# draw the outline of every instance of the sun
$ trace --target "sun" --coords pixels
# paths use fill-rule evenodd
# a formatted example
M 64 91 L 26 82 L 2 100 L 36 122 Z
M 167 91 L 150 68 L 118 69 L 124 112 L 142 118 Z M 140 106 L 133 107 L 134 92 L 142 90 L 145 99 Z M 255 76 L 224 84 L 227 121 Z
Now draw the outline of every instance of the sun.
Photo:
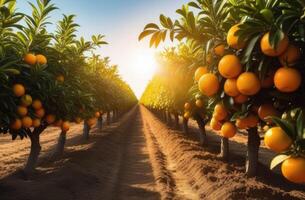
M 142 49 L 138 52 L 137 52 L 134 65 L 135 70 L 145 77 L 147 77 L 151 78 L 156 71 L 157 65 L 157 63 L 155 57 L 155 51 L 150 49 Z

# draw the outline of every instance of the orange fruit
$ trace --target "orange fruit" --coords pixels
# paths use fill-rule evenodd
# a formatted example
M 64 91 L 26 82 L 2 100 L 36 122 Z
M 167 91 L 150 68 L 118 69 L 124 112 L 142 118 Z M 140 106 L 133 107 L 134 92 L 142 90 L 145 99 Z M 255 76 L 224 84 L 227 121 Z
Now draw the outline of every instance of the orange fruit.
M 186 110 L 190 110 L 191 108 L 191 104 L 187 102 L 184 104 L 184 109 Z
M 18 130 L 22 128 L 22 123 L 20 119 L 16 119 L 10 124 L 10 128 L 13 130 Z
M 235 78 L 240 74 L 242 70 L 242 66 L 238 57 L 232 54 L 228 55 L 226 55 L 219 61 L 218 68 L 219 73 L 224 77 L 230 79 Z
M 244 72 L 238 77 L 237 82 L 237 87 L 239 91 L 241 94 L 249 96 L 257 94 L 260 91 L 261 87 L 260 81 L 256 75 L 255 73 L 249 72 Z
M 248 127 L 248 123 L 246 119 L 247 118 L 243 118 L 241 119 L 237 119 L 235 125 L 237 128 L 242 129 L 247 129 Z
M 61 128 L 63 132 L 65 132 L 69 131 L 70 127 L 70 123 L 68 121 L 64 121 L 61 125 Z
M 240 41 L 238 37 L 234 34 L 239 30 L 239 27 L 237 27 L 241 24 L 237 24 L 233 26 L 229 29 L 227 36 L 227 42 L 230 47 L 236 49 L 243 49 L 246 45 L 247 44 L 243 41 Z
M 228 113 L 225 107 L 221 104 L 217 104 L 214 109 L 214 111 L 213 118 L 214 118 L 219 121 L 221 121 L 225 119 L 227 117 Z
M 13 92 L 16 97 L 21 97 L 21 96 L 25 95 L 25 89 L 23 85 L 21 84 L 14 84 L 13 87 Z
M 263 104 L 259 107 L 258 111 L 258 115 L 261 120 L 271 123 L 273 121 L 270 119 L 267 120 L 266 117 L 275 116 L 279 116 L 279 112 L 276 110 L 272 104 Z
M 183 116 L 185 119 L 189 119 L 190 117 L 190 112 L 185 112 Z
M 42 102 L 39 100 L 37 99 L 32 102 L 32 107 L 36 110 L 38 110 L 42 108 Z
M 207 67 L 200 67 L 196 69 L 194 78 L 197 83 L 203 75 L 207 73 L 208 73 Z
M 23 59 L 24 59 L 24 62 L 30 65 L 35 65 L 37 61 L 37 59 L 35 55 L 30 53 L 29 53 L 25 55 Z
M 31 105 L 32 103 L 32 97 L 31 96 L 26 94 L 27 95 L 22 96 L 21 99 L 21 103 L 22 105 L 27 107 Z
M 286 66 L 290 66 L 296 63 L 300 57 L 301 55 L 301 53 L 300 48 L 297 47 L 291 44 L 290 44 L 286 50 L 283 54 L 279 56 L 279 59 L 282 65 Z
M 22 117 L 27 115 L 28 111 L 27 107 L 23 106 L 19 106 L 18 105 L 17 110 L 18 115 Z
M 235 126 L 235 125 L 230 122 L 227 122 L 223 124 L 221 128 L 221 135 L 226 138 L 230 138 L 234 137 L 237 131 L 236 127 Z
M 91 127 L 96 124 L 97 120 L 96 118 L 91 118 L 87 120 L 87 123 L 89 127 Z
M 282 164 L 281 169 L 283 176 L 288 180 L 294 183 L 299 183 L 297 184 L 305 183 L 305 159 L 302 157 L 293 157 L 286 159 Z
M 35 113 L 36 117 L 40 118 L 40 119 L 44 117 L 45 115 L 45 110 L 42 108 L 35 111 Z
M 219 121 L 214 118 L 212 118 L 210 122 L 210 126 L 213 130 L 217 131 L 221 130 L 222 125 Z
M 289 40 L 287 36 L 285 34 L 285 37 L 278 43 L 276 48 L 274 49 L 271 45 L 269 41 L 269 32 L 265 34 L 264 35 L 261 40 L 260 44 L 261 50 L 265 55 L 273 57 L 278 56 L 284 53 L 284 52 L 287 48 L 289 44 Z
M 33 120 L 33 127 L 37 128 L 38 127 L 41 125 L 41 120 L 36 118 L 36 119 Z
M 95 112 L 94 116 L 97 118 L 99 118 L 101 116 L 100 112 Z
M 274 83 L 274 78 L 275 72 L 273 71 L 269 71 L 265 76 L 263 80 L 261 82 L 261 87 L 264 88 L 269 88 L 273 87 Z
M 195 103 L 197 107 L 202 108 L 203 107 L 203 103 L 202 100 L 198 99 L 198 101 L 197 99 Z
M 239 95 L 235 97 L 234 98 L 234 102 L 237 104 L 242 104 L 246 102 L 247 102 L 249 97 L 245 95 L 239 94 L 241 95 Z
M 58 75 L 56 78 L 57 81 L 61 83 L 63 83 L 65 81 L 65 77 L 62 75 Z
M 53 124 L 54 123 L 56 119 L 55 115 L 49 114 L 46 116 L 46 122 L 49 124 Z
M 36 56 L 37 62 L 38 64 L 43 65 L 47 64 L 47 60 L 45 56 L 40 54 L 39 54 L 37 55 Z
M 240 93 L 237 87 L 237 80 L 235 79 L 227 79 L 225 82 L 224 87 L 224 91 L 228 96 L 235 97 L 239 95 L 240 95 Z
M 21 119 L 22 125 L 24 128 L 28 128 L 32 127 L 33 123 L 33 120 L 28 116 L 26 116 Z
M 295 92 L 300 87 L 302 80 L 301 74 L 300 73 L 297 69 L 285 67 L 280 67 L 276 72 L 274 78 L 274 84 L 277 89 L 282 92 Z
M 215 56 L 216 55 L 220 57 L 224 55 L 225 53 L 225 45 L 224 44 L 221 44 L 217 45 L 214 49 Z
M 203 75 L 200 79 L 198 83 L 199 87 L 199 89 L 203 94 L 207 96 L 211 96 L 215 95 L 218 91 L 220 86 L 219 81 L 216 75 L 215 75 L 211 73 L 206 73 L 208 74 Z
M 256 127 L 259 122 L 259 118 L 255 115 L 253 114 L 248 115 L 245 119 L 244 119 L 248 128 L 252 128 Z
M 292 140 L 286 133 L 282 128 L 278 127 L 275 127 L 271 128 L 265 133 L 264 142 L 266 146 L 272 150 L 277 153 L 280 153 L 289 149 L 292 144 Z

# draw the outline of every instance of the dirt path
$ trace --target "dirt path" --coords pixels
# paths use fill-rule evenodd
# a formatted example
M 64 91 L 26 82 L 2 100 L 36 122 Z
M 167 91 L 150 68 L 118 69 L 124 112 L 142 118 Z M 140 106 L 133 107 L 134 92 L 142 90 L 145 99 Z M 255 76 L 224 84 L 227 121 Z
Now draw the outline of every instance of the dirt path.
M 144 107 L 138 106 L 133 109 L 118 121 L 100 131 L 96 129 L 93 130 L 88 141 L 84 141 L 76 135 L 70 138 L 62 158 L 55 161 L 50 161 L 46 158 L 41 158 L 37 173 L 29 180 L 24 180 L 17 174 L 12 174 L 4 178 L 0 178 L 0 200 L 55 200 L 86 200 L 153 200 L 164 199 L 168 200 L 237 199 L 304 199 L 305 195 L 302 188 L 288 183 L 279 176 L 268 173 L 264 176 L 248 180 L 244 175 L 243 160 L 233 158 L 231 162 L 225 163 L 219 159 L 213 150 L 200 147 L 197 141 L 184 135 L 181 131 L 171 129 Z M 45 155 L 52 150 L 53 139 L 57 134 L 57 130 L 51 130 L 44 140 Z M 7 148 L 6 152 L 14 154 L 17 149 L 13 145 L 4 142 L 0 144 Z M 13 159 L 16 166 L 23 164 L 23 157 L 17 153 L 18 157 Z M 25 153 L 27 147 L 17 144 Z M 5 155 L 5 161 L 9 163 L 9 155 Z M 77 132 L 81 131 L 81 127 L 75 127 Z M 212 149 L 215 144 L 211 143 Z

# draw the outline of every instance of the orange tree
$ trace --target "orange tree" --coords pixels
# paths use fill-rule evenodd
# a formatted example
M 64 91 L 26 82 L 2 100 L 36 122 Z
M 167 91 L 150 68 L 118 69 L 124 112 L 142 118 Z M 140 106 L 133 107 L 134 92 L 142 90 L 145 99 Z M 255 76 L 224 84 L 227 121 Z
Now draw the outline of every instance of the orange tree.
M 209 98 L 208 103 L 208 109 L 213 111 L 211 118 L 211 127 L 215 130 L 219 130 L 223 138 L 221 151 L 224 158 L 228 156 L 228 139 L 234 136 L 238 129 L 248 131 L 248 147 L 246 169 L 248 176 L 253 176 L 257 173 L 258 152 L 260 144 L 260 137 L 258 133 L 258 127 L 269 126 L 280 126 L 271 129 L 266 133 L 265 140 L 266 145 L 272 149 L 273 145 L 282 147 L 280 152 L 284 151 L 287 155 L 275 159 L 274 164 L 284 160 L 282 170 L 285 177 L 294 182 L 304 182 L 303 174 L 304 170 L 304 135 L 300 132 L 302 125 L 289 125 L 286 120 L 280 120 L 276 118 L 272 120 L 267 116 L 279 116 L 297 107 L 304 107 L 304 88 L 302 78 L 304 71 L 301 66 L 304 62 L 300 59 L 304 43 L 304 35 L 302 30 L 304 26 L 303 15 L 304 1 L 293 2 L 282 0 L 275 0 L 257 1 L 253 0 L 245 1 L 234 0 L 230 1 L 223 1 L 199 0 L 188 4 L 200 11 L 195 18 L 193 12 L 189 12 L 186 5 L 177 12 L 183 16 L 183 20 L 177 20 L 173 23 L 168 23 L 171 19 L 164 17 L 160 18 L 162 29 L 156 24 L 148 24 L 142 34 L 147 35 L 152 34 L 151 42 L 157 44 L 164 39 L 168 31 L 171 39 L 183 39 L 196 41 L 205 51 L 203 61 L 207 65 L 207 69 L 198 80 L 198 86 L 200 91 Z M 299 179 L 293 178 L 301 175 Z
M 0 49 L 0 78 L 1 97 L 0 106 L 0 122 L 1 132 L 6 133 L 10 133 L 15 140 L 18 135 L 22 138 L 29 137 L 31 141 L 31 151 L 25 168 L 25 172 L 31 172 L 35 167 L 41 147 L 39 141 L 40 135 L 48 126 L 52 125 L 60 127 L 62 131 L 60 137 L 57 153 L 61 153 L 65 142 L 66 133 L 70 127 L 70 122 L 74 122 L 80 123 L 83 118 L 87 120 L 97 116 L 97 112 L 102 108 L 101 104 L 107 104 L 107 102 L 102 102 L 97 99 L 102 91 L 107 90 L 120 93 L 126 92 L 121 105 L 125 109 L 131 106 L 135 102 L 135 98 L 131 90 L 125 85 L 121 81 L 111 80 L 117 88 L 117 91 L 111 90 L 114 88 L 108 88 L 109 84 L 104 84 L 105 81 L 101 75 L 89 70 L 90 64 L 85 55 L 86 52 L 91 51 L 105 43 L 102 36 L 93 36 L 91 41 L 86 41 L 82 38 L 76 39 L 75 32 L 78 25 L 74 23 L 74 16 L 66 16 L 58 23 L 58 27 L 55 34 L 47 33 L 47 29 L 49 14 L 57 8 L 48 0 L 37 0 L 37 6 L 31 4 L 32 10 L 31 16 L 20 13 L 16 13 L 15 8 L 16 2 L 12 0 L 0 1 L 1 13 L 1 19 L 0 36 L 1 40 Z M 95 84 L 103 84 L 104 87 L 94 90 L 92 89 Z M 95 120 L 91 120 L 91 126 Z M 116 95 L 111 94 L 113 98 Z

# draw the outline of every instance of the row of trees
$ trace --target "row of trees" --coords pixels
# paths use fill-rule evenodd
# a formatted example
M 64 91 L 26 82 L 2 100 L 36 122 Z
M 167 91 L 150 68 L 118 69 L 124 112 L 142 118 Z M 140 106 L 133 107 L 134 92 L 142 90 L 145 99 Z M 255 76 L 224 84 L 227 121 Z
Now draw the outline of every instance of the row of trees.
M 57 28 L 54 33 L 47 32 L 50 14 L 58 8 L 49 0 L 37 0 L 36 5 L 30 3 L 32 14 L 28 15 L 16 11 L 16 0 L 2 0 L 0 4 L 0 94 L 0 133 L 10 133 L 13 139 L 28 137 L 31 141 L 31 152 L 24 170 L 27 174 L 34 170 L 41 149 L 39 137 L 48 126 L 58 126 L 62 129 L 56 154 L 63 153 L 66 135 L 70 127 L 71 122 L 80 123 L 84 120 L 84 136 L 88 139 L 90 129 L 99 120 L 101 125 L 102 114 L 107 113 L 108 120 L 111 111 L 115 117 L 127 110 L 137 102 L 136 98 L 129 86 L 119 77 L 117 67 L 110 64 L 109 58 L 101 58 L 92 52 L 105 43 L 103 35 L 94 35 L 89 42 L 82 37 L 78 38 L 76 34 L 79 25 L 74 22 L 75 15 L 66 15 L 56 24 Z
M 177 112 L 181 114 L 184 108 L 184 118 L 193 117 L 198 123 L 201 130 L 201 143 L 206 146 L 208 142 L 205 133 L 205 125 L 210 120 L 210 127 L 221 134 L 221 155 L 224 160 L 228 160 L 229 152 L 229 138 L 234 137 L 238 130 L 247 132 L 248 138 L 248 148 L 245 167 L 247 175 L 251 177 L 256 176 L 258 165 L 258 153 L 262 138 L 264 139 L 265 145 L 279 154 L 271 163 L 271 169 L 282 162 L 282 173 L 289 180 L 296 183 L 305 183 L 305 142 L 303 109 L 304 109 L 304 59 L 302 59 L 305 41 L 304 26 L 305 26 L 304 15 L 305 1 L 301 0 L 294 1 L 282 0 L 197 0 L 190 3 L 177 10 L 181 19 L 173 20 L 163 15 L 160 16 L 160 25 L 153 23 L 147 24 L 140 36 L 139 40 L 151 35 L 150 46 L 157 46 L 168 37 L 172 40 L 177 40 L 182 43 L 175 52 L 176 60 L 183 58 L 179 65 L 174 64 L 170 69 L 166 66 L 161 69 L 173 75 L 169 78 L 158 74 L 152 81 L 144 94 L 142 101 L 146 106 L 159 110 L 165 110 L 173 113 Z M 186 88 L 181 90 L 172 90 L 169 86 L 179 87 L 179 85 Z M 190 77 L 194 80 L 190 87 L 189 81 Z M 183 90 L 184 96 L 176 94 Z M 264 137 L 260 137 L 260 132 L 265 132 Z M 187 53 L 181 46 L 187 47 Z M 168 55 L 166 60 L 173 60 Z M 180 101 L 186 101 L 184 106 Z M 182 74 L 183 80 L 179 79 Z M 174 106 L 177 102 L 178 108 Z

